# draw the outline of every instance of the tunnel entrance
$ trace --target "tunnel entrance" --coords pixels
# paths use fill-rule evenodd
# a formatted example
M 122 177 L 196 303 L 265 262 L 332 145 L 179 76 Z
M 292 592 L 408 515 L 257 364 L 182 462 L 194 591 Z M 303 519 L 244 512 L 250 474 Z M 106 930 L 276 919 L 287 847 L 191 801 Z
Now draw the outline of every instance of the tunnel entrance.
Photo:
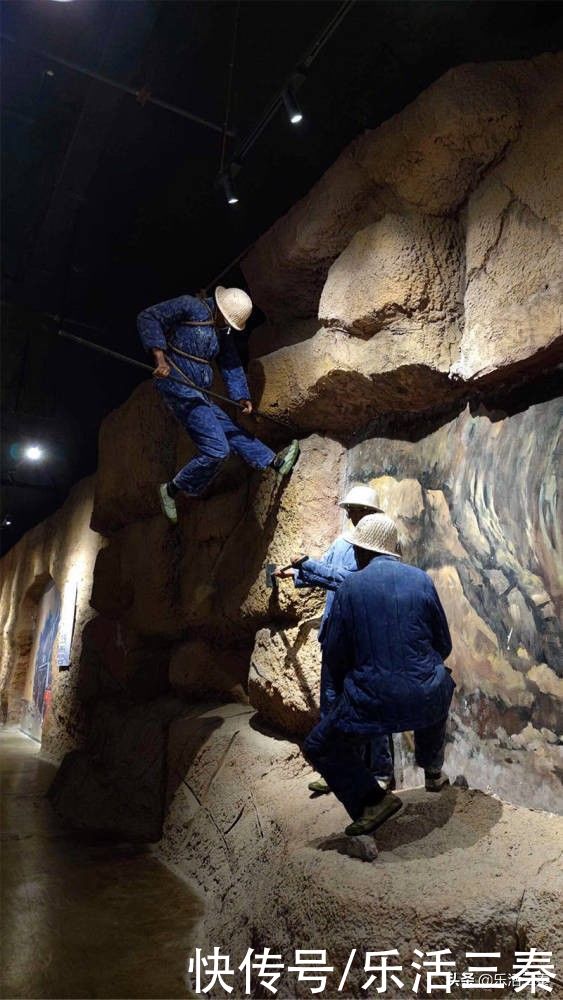
M 36 740 L 41 741 L 42 726 L 51 691 L 51 661 L 59 624 L 61 603 L 59 590 L 52 578 L 48 577 L 37 600 L 35 611 L 32 641 L 24 687 L 21 721 L 21 730 Z

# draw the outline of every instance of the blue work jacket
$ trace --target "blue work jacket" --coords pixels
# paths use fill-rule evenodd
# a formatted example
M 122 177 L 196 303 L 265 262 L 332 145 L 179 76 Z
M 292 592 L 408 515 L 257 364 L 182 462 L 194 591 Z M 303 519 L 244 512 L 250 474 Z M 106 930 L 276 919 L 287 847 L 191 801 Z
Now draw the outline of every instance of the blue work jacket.
M 455 685 L 443 661 L 450 654 L 452 647 L 447 620 L 433 582 L 425 572 L 390 557 L 380 556 L 373 559 L 367 567 L 349 576 L 340 586 L 333 604 L 324 645 L 324 659 L 338 697 L 333 711 L 337 727 L 348 732 L 371 734 L 423 729 L 446 717 Z
M 325 607 L 318 635 L 319 642 L 324 643 L 328 619 L 337 589 L 348 575 L 358 569 L 355 553 L 353 545 L 340 536 L 318 560 L 308 558 L 297 567 L 294 577 L 294 583 L 297 588 L 304 587 L 318 587 L 327 590 Z
M 201 390 L 210 388 L 213 381 L 212 361 L 216 359 L 230 399 L 238 400 L 250 398 L 247 380 L 229 327 L 219 328 L 215 325 L 216 308 L 213 298 L 202 299 L 187 294 L 147 308 L 138 315 L 137 326 L 143 345 L 147 351 L 157 348 L 166 352 L 169 359 Z M 185 397 L 199 396 L 198 391 L 170 378 L 157 379 L 157 385 L 162 393 Z M 203 363 L 185 358 L 185 353 L 210 363 Z M 173 367 L 171 374 L 180 377 Z

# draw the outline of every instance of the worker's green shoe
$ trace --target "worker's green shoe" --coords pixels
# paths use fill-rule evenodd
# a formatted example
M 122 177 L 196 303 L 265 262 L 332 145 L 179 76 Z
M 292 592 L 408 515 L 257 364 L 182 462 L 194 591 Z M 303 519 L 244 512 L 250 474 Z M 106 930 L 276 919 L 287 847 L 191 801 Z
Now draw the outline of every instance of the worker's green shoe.
M 308 784 L 308 789 L 312 792 L 319 794 L 329 794 L 331 790 L 328 784 L 323 779 L 319 779 L 313 781 Z
M 402 807 L 402 800 L 389 792 L 377 804 L 366 806 L 361 816 L 344 830 L 347 836 L 359 836 L 371 833 L 379 827 Z
M 300 454 L 300 447 L 298 439 L 294 439 L 291 444 L 278 453 L 272 464 L 282 478 L 290 473 L 294 467 Z
M 178 520 L 177 509 L 175 499 L 170 496 L 167 487 L 167 482 L 159 485 L 158 490 L 161 509 L 164 515 L 174 524 L 176 524 Z

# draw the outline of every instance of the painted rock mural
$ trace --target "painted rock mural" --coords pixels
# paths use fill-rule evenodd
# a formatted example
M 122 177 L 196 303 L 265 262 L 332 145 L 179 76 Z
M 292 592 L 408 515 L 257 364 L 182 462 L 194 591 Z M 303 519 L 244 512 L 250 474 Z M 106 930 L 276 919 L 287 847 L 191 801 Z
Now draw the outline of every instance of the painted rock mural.
M 455 732 L 452 761 L 482 787 L 492 784 L 501 794 L 556 809 L 563 775 L 559 741 L 563 690 L 563 655 L 561 627 L 561 516 L 556 504 L 561 472 L 560 445 L 562 403 L 556 398 L 511 414 L 480 405 L 473 413 L 468 406 L 459 416 L 417 442 L 372 437 L 350 450 L 348 472 L 350 480 L 368 482 L 377 490 L 382 506 L 400 522 L 405 559 L 429 571 L 435 582 L 450 621 L 454 647 L 450 662 L 457 684 L 453 725 Z

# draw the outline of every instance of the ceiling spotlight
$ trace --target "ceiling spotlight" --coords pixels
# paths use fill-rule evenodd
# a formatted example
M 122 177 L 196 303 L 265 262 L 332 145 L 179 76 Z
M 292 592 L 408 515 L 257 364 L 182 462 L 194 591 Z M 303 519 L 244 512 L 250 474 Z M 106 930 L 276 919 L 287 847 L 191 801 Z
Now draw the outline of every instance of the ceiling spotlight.
M 1 523 L 1 527 L 9 527 L 12 525 L 12 521 L 10 517 L 6 516 L 2 519 Z
M 282 95 L 283 102 L 291 124 L 299 124 L 303 119 L 303 115 L 296 99 L 295 94 L 292 88 L 288 86 L 283 90 Z
M 221 178 L 221 184 L 223 188 L 228 205 L 233 205 L 238 203 L 239 199 L 236 193 L 230 173 L 224 173 Z
M 37 445 L 30 445 L 25 449 L 24 453 L 24 457 L 28 460 L 34 462 L 39 461 L 43 457 L 44 453 L 43 449 Z

